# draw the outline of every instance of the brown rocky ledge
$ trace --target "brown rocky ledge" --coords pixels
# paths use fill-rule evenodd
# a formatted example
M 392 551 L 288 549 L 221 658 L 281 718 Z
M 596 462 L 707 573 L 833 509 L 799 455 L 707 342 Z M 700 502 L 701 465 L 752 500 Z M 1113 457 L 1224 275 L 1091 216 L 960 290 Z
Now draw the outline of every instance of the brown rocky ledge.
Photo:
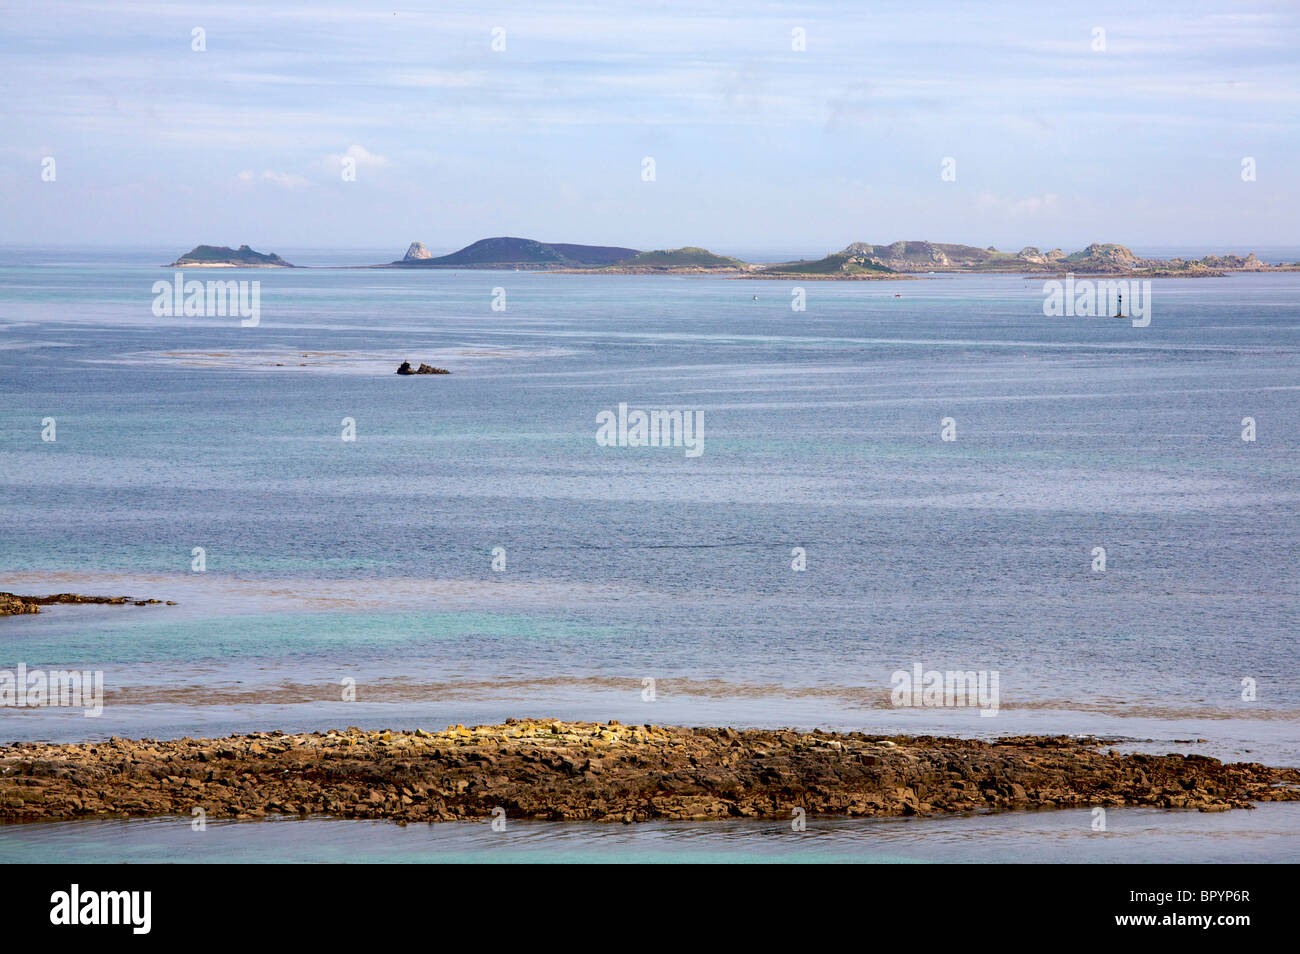
M 136 600 L 129 596 L 106 597 L 69 593 L 54 594 L 47 596 L 26 596 L 0 591 L 0 616 L 34 614 L 39 613 L 41 606 L 55 604 L 103 604 L 122 605 L 129 604 L 139 606 L 165 603 L 155 599 Z M 174 601 L 165 601 L 166 605 L 175 605 Z
M 1092 742 L 1062 737 L 1015 737 L 990 742 L 932 737 L 881 737 L 813 732 L 660 727 L 509 719 L 505 725 L 438 732 L 366 732 L 356 729 L 299 735 L 261 733 L 210 740 L 123 740 L 76 744 L 19 743 L 0 747 L 0 822 L 104 816 L 189 815 L 198 806 L 210 817 L 252 818 L 275 814 L 315 814 L 412 822 L 488 817 L 499 806 L 509 817 L 560 820 L 638 821 L 656 818 L 790 817 L 791 810 L 861 816 L 912 815 L 979 810 L 1138 805 L 1215 811 L 1249 807 L 1252 801 L 1300 801 L 1300 770 L 1221 762 L 1203 756 L 1119 754 Z

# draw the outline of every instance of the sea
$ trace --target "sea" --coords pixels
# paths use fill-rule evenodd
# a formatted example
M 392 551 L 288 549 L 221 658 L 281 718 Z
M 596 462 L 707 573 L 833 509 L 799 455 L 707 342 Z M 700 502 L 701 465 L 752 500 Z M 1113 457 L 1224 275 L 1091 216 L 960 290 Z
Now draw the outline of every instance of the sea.
M 259 316 L 157 315 L 155 282 L 172 282 L 177 249 L 0 249 L 0 592 L 127 595 L 176 605 L 57 605 L 0 621 L 0 666 L 103 672 L 103 710 L 0 706 L 0 742 L 191 737 L 349 727 L 434 730 L 516 717 L 990 737 L 1039 733 L 1097 737 L 1113 748 L 1300 766 L 1300 518 L 1300 272 L 1150 281 L 1150 319 L 1047 317 L 1043 276 L 938 274 L 888 281 L 840 282 L 351 268 L 394 259 L 392 249 L 276 249 L 302 269 L 183 270 L 185 280 L 258 281 Z M 1102 832 L 1086 810 L 888 820 L 809 819 L 806 833 L 782 821 L 608 825 L 525 822 L 416 826 L 318 819 L 213 824 L 195 834 L 188 818 L 46 823 L 0 827 L 0 860 L 211 861 L 350 860 L 1170 861 L 1300 861 L 1300 804 L 1216 814 L 1116 809 Z M 997 705 L 896 706 L 895 686 L 914 671 L 996 674 Z M 699 421 L 698 446 L 599 440 L 600 422 L 625 406 Z M 395 375 L 402 360 L 449 369 L 450 375 Z

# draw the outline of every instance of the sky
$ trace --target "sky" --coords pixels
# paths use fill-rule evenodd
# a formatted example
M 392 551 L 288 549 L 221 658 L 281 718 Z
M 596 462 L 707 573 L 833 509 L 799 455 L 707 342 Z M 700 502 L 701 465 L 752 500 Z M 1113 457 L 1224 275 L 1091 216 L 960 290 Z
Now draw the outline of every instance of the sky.
M 413 240 L 442 252 L 493 234 L 650 249 L 699 244 L 717 251 L 790 250 L 818 256 L 851 243 L 922 239 L 1016 250 L 1025 245 L 1074 250 L 1096 240 L 1142 247 L 1300 246 L 1300 2 L 1118 2 L 1114 3 L 838 2 L 425 2 L 92 3 L 0 1 L 0 244 L 26 246 L 250 245 L 265 252 L 283 248 L 391 248 L 398 257 Z

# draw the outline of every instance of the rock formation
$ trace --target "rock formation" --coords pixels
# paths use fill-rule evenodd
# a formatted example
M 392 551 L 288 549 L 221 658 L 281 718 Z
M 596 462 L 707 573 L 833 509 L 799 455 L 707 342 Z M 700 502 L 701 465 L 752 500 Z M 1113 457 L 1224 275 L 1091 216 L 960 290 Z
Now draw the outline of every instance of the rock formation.
M 417 368 L 413 369 L 409 361 L 403 361 L 395 373 L 401 375 L 424 374 L 450 374 L 450 370 L 434 367 L 424 363 L 420 363 Z
M 214 739 L 142 740 L 113 739 L 77 744 L 17 743 L 0 747 L 0 822 L 102 816 L 189 815 L 199 805 L 212 817 L 256 818 L 271 815 L 314 815 L 424 822 L 488 817 L 498 805 L 512 818 L 632 822 L 653 819 L 785 818 L 797 807 L 811 815 L 894 816 L 1018 809 L 1129 805 L 1216 811 L 1250 807 L 1254 801 L 1300 801 L 1300 770 L 1187 755 L 1122 754 L 1092 739 L 1022 736 L 990 740 L 649 726 L 511 719 L 501 726 L 452 727 L 443 732 L 335 731 L 293 735 L 275 732 Z

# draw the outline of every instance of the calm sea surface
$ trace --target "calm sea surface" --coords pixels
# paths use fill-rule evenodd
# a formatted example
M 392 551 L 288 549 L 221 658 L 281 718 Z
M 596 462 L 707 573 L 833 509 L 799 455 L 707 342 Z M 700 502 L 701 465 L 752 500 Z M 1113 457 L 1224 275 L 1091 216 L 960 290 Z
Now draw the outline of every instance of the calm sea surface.
M 176 252 L 0 252 L 0 591 L 112 593 L 176 601 L 175 607 L 59 606 L 0 622 L 0 665 L 103 670 L 106 708 L 99 719 L 68 709 L 0 709 L 2 741 L 365 727 L 438 728 L 523 716 L 953 734 L 1092 733 L 1121 747 L 1300 765 L 1299 557 L 1300 274 L 1153 281 L 1152 322 L 1043 317 L 1043 280 L 1006 276 L 806 285 L 807 311 L 791 310 L 792 283 L 719 279 L 334 269 L 190 271 L 187 278 L 260 280 L 260 325 L 241 328 L 236 318 L 154 318 L 152 286 Z M 997 670 L 1000 710 L 893 708 L 889 675 L 918 663 L 927 669 Z M 931 848 L 867 853 L 873 860 L 937 860 L 943 845 L 978 858 L 1023 856 L 1033 825 L 1003 818 L 904 824 Z M 599 447 L 596 415 L 619 406 L 702 410 L 705 449 Z M 0 854 L 77 838 L 106 858 L 161 844 L 158 823 L 81 824 L 0 830 Z M 675 852 L 671 825 L 635 837 L 601 826 L 529 826 L 529 845 L 540 853 Z M 1171 822 L 1210 860 L 1228 832 L 1285 830 L 1283 853 L 1300 858 L 1300 813 L 1273 809 Z M 699 834 L 690 851 L 754 853 L 755 826 L 734 825 Z M 327 822 L 264 824 L 291 858 Z M 291 262 L 379 262 L 393 254 L 294 255 Z M 450 368 L 451 376 L 397 377 L 402 359 Z M 231 856 L 257 854 L 258 839 L 229 835 Z M 823 839 L 827 858 L 854 851 L 842 835 Z M 390 846 L 395 857 L 426 850 L 410 840 Z M 956 441 L 940 440 L 942 419 L 955 420 Z M 43 419 L 55 418 L 57 440 L 42 441 Z M 1094 571 L 1094 547 L 1106 548 L 1106 572 Z M 447 834 L 452 854 L 474 846 Z

